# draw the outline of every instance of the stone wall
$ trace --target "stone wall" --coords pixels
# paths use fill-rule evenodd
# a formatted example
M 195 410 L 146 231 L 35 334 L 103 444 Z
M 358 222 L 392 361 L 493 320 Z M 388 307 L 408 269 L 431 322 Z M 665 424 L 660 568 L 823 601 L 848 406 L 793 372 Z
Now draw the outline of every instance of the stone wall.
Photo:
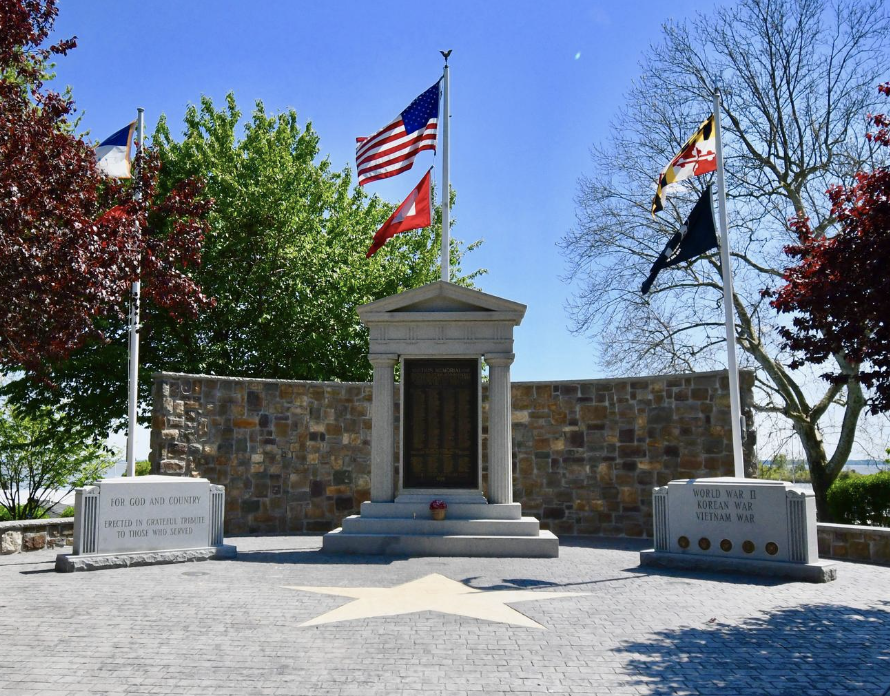
M 863 562 L 881 565 L 890 565 L 890 528 L 861 526 L 838 524 L 818 523 L 817 529 L 819 553 L 820 557 Z
M 74 518 L 51 518 L 45 519 L 0 522 L 0 555 L 40 550 L 46 548 L 54 548 L 72 545 L 74 532 Z
M 728 475 L 733 473 L 728 384 L 725 371 L 619 379 L 513 383 L 514 499 L 555 533 L 641 537 L 651 535 L 651 488 L 675 478 Z M 343 517 L 355 513 L 370 494 L 371 385 L 364 383 L 298 382 L 159 373 L 155 375 L 151 460 L 154 473 L 201 476 L 226 487 L 226 530 L 227 534 L 323 532 L 338 526 Z M 753 471 L 754 430 L 750 408 L 753 374 L 743 371 L 741 380 L 748 430 L 745 445 L 746 469 Z M 483 453 L 487 451 L 487 394 L 483 384 Z M 396 388 L 395 407 L 397 431 L 400 397 Z M 483 455 L 483 487 L 487 485 Z

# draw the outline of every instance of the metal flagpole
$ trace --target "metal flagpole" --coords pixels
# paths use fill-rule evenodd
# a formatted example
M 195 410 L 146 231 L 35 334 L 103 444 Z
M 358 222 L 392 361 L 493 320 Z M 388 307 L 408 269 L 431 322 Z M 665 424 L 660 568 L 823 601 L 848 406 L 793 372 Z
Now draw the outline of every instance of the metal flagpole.
M 129 321 L 128 410 L 128 431 L 126 451 L 126 476 L 135 477 L 135 436 L 137 412 L 138 385 L 139 343 L 140 299 L 141 284 L 138 276 L 131 286 Z M 139 106 L 137 121 L 137 158 L 143 151 L 144 109 Z M 140 201 L 142 197 L 140 171 L 135 172 L 136 180 L 134 184 L 134 200 Z
M 442 153 L 443 157 L 442 172 L 442 237 L 441 260 L 441 281 L 450 283 L 450 179 L 449 144 L 450 124 L 449 91 L 450 79 L 448 61 L 451 51 L 440 51 L 445 59 L 443 78 L 443 102 Z
M 727 363 L 730 391 L 730 398 L 734 467 L 735 477 L 745 478 L 742 448 L 742 419 L 740 405 L 740 393 L 736 349 L 733 303 L 733 290 L 731 273 L 727 218 L 720 110 L 720 88 L 714 90 L 713 101 L 716 146 L 720 239 L 720 252 L 723 280 L 726 337 L 728 358 Z

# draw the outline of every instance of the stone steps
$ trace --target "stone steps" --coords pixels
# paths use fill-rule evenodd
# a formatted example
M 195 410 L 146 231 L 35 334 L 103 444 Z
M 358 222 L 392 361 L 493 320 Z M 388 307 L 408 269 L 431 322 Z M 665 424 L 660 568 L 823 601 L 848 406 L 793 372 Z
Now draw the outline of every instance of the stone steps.
M 323 537 L 323 552 L 346 554 L 425 556 L 507 557 L 524 558 L 558 558 L 559 544 L 557 537 L 548 531 L 542 531 L 536 536 L 477 536 L 455 535 L 399 534 L 379 534 L 347 533 L 340 527 Z
M 436 496 L 406 495 L 393 502 L 363 502 L 360 515 L 345 517 L 341 527 L 323 537 L 323 551 L 332 553 L 385 555 L 552 558 L 558 557 L 558 538 L 548 531 L 541 531 L 539 521 L 532 517 L 523 517 L 520 503 L 488 504 L 480 495 L 478 500 L 459 500 L 456 495 L 449 500 L 445 520 L 432 520 L 428 502 Z
M 342 533 L 450 536 L 456 535 L 473 536 L 521 536 L 534 537 L 539 535 L 540 527 L 538 520 L 532 517 L 523 517 L 519 519 L 453 519 L 449 508 L 447 518 L 441 521 L 430 519 L 428 510 L 416 519 L 408 518 L 382 517 L 377 518 L 355 515 L 345 518 L 342 523 Z
M 461 503 L 449 502 L 447 512 L 447 519 L 486 519 L 519 520 L 523 517 L 520 503 L 501 504 L 473 503 Z M 360 513 L 362 518 L 377 518 L 430 519 L 429 502 L 396 502 L 376 503 L 367 501 L 362 503 Z
M 523 517 L 520 503 L 501 504 L 449 501 L 445 520 L 432 520 L 428 500 L 423 496 L 405 496 L 401 501 L 380 503 L 363 502 L 360 514 L 344 518 L 341 527 L 323 537 L 323 550 L 329 553 L 424 556 L 511 557 L 550 558 L 558 557 L 558 538 L 548 531 L 541 531 L 539 521 L 532 517 Z

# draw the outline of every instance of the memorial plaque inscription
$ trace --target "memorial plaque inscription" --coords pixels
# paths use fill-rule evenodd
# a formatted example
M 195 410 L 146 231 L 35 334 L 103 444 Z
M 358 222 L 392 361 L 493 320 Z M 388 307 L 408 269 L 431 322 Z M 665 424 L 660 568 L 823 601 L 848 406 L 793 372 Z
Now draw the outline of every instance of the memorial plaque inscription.
M 405 359 L 404 364 L 404 427 L 403 442 L 404 488 L 477 488 L 479 484 L 478 417 L 479 363 L 474 359 Z
M 209 543 L 210 515 L 210 490 L 208 481 L 184 479 L 177 477 L 146 476 L 134 479 L 126 478 L 101 480 L 98 514 L 98 551 L 102 553 L 117 553 L 206 547 Z

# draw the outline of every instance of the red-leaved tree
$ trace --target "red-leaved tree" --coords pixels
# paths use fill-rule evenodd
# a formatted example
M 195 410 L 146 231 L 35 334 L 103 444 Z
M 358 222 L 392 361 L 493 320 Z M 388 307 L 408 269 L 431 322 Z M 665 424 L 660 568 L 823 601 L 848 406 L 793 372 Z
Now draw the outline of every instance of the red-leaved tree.
M 185 271 L 197 262 L 205 227 L 203 220 L 209 203 L 200 199 L 201 182 L 185 181 L 162 194 L 157 191 L 159 159 L 150 152 L 135 167 L 143 195 L 139 202 L 133 200 L 133 183 L 106 179 L 97 171 L 93 149 L 73 134 L 68 119 L 74 109 L 71 100 L 44 88 L 43 81 L 48 60 L 75 47 L 74 38 L 43 49 L 57 13 L 54 0 L 0 0 L 0 299 L 0 370 L 21 369 L 40 375 L 44 365 L 62 360 L 90 339 L 101 340 L 100 319 L 123 314 L 129 285 L 141 276 L 144 297 L 182 317 L 193 316 L 207 300 Z
M 870 389 L 869 405 L 873 413 L 890 411 L 890 249 L 890 168 L 876 165 L 870 172 L 858 172 L 851 187 L 834 186 L 829 191 L 833 214 L 841 228 L 837 235 L 827 237 L 814 235 L 806 218 L 791 223 L 801 242 L 785 249 L 798 263 L 784 272 L 786 283 L 770 304 L 781 312 L 795 313 L 790 326 L 780 330 L 788 347 L 800 354 L 792 368 L 807 362 L 822 364 L 837 354 L 851 368 L 841 373 L 827 373 L 822 376 L 835 383 L 857 380 Z M 881 148 L 890 147 L 890 119 L 885 115 L 870 115 L 869 120 L 876 130 L 868 134 L 870 142 Z M 879 86 L 879 91 L 890 98 L 890 82 Z

